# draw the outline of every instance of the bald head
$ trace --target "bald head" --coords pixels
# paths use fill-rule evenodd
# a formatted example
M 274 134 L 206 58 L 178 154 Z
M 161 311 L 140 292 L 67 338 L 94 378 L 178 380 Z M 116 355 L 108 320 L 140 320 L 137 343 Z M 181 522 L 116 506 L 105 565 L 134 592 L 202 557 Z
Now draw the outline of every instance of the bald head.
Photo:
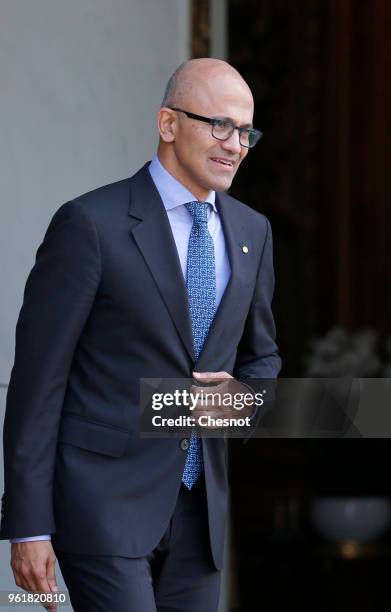
M 209 87 L 213 88 L 218 86 L 219 82 L 229 80 L 231 87 L 241 89 L 244 95 L 252 102 L 252 95 L 249 87 L 241 75 L 233 66 L 222 60 L 211 58 L 199 58 L 186 61 L 177 68 L 168 81 L 161 107 L 186 105 L 188 101 L 201 94 Z
M 248 153 L 248 148 L 241 141 L 241 133 L 252 128 L 254 103 L 250 88 L 236 69 L 224 61 L 210 58 L 201 58 L 188 61 L 179 66 L 169 80 L 161 107 L 157 113 L 157 121 L 159 132 L 158 156 L 166 170 L 187 188 L 195 199 L 203 201 L 210 190 L 221 191 L 228 189 L 239 166 Z M 215 130 L 218 121 L 220 132 Z

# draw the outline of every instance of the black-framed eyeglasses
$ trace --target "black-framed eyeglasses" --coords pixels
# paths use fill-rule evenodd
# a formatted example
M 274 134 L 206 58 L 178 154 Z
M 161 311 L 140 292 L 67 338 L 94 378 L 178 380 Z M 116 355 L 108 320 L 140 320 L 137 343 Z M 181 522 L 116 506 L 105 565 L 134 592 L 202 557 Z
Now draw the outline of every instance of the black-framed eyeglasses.
M 235 126 L 232 122 L 226 119 L 209 118 L 192 113 L 176 107 L 167 107 L 172 110 L 183 113 L 189 118 L 208 123 L 212 126 L 211 131 L 213 137 L 223 141 L 229 139 L 233 133 L 235 129 L 238 130 L 240 144 L 244 147 L 251 148 L 255 146 L 257 142 L 261 139 L 263 135 L 261 131 L 255 129 Z

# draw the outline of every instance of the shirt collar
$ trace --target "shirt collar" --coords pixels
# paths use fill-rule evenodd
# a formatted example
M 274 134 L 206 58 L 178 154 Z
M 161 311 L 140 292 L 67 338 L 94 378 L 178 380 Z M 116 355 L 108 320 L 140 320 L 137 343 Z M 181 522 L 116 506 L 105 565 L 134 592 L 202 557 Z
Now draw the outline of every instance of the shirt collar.
M 197 199 L 189 190 L 164 168 L 157 155 L 155 155 L 150 164 L 148 169 L 161 197 L 167 211 L 176 207 L 192 201 L 196 201 Z M 213 210 L 217 212 L 215 201 L 215 191 L 210 191 L 204 201 L 210 203 Z

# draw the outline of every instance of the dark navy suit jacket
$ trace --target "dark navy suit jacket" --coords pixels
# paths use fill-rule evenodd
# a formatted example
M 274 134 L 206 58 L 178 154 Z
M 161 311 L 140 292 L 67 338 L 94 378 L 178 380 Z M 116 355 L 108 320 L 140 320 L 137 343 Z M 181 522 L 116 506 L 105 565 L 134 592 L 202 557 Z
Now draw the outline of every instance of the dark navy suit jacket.
M 146 166 L 131 178 L 97 189 L 63 205 L 55 214 L 49 226 L 26 285 L 23 304 L 17 324 L 15 360 L 9 387 L 4 428 L 5 488 L 2 506 L 1 539 L 52 533 L 54 548 L 65 552 L 135 556 L 147 555 L 159 542 L 173 513 L 186 457 L 179 438 L 146 439 L 139 436 L 139 378 L 189 378 L 194 368 L 193 344 L 186 288 L 166 211 Z M 239 377 L 276 378 L 280 367 L 271 304 L 274 282 L 271 229 L 266 218 L 225 194 L 217 193 L 217 204 L 223 226 L 232 274 L 197 365 L 197 371 L 226 371 Z M 202 439 L 206 482 L 211 549 L 216 567 L 221 568 L 228 492 L 225 439 Z

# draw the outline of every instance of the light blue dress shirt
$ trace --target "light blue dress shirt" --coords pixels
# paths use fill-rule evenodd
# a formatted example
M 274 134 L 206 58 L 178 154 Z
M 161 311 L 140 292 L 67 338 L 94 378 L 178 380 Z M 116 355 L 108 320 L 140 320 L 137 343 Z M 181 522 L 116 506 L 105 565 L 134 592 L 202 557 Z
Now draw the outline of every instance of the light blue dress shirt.
M 166 170 L 156 155 L 149 166 L 149 171 L 162 200 L 166 210 L 177 249 L 183 274 L 186 280 L 186 272 L 188 244 L 193 221 L 192 216 L 185 207 L 185 203 L 198 200 L 192 193 Z M 210 203 L 208 215 L 208 229 L 213 239 L 215 254 L 216 276 L 216 309 L 219 304 L 229 280 L 231 272 L 221 221 L 215 203 L 215 192 L 211 190 L 204 201 Z
M 177 249 L 184 278 L 186 280 L 187 255 L 188 245 L 193 219 L 185 206 L 186 202 L 197 201 L 196 197 L 172 175 L 164 168 L 156 154 L 149 167 L 149 171 L 165 207 Z M 215 254 L 216 276 L 216 310 L 219 305 L 229 280 L 231 272 L 221 221 L 215 203 L 215 192 L 211 190 L 204 201 L 210 203 L 208 214 L 208 229 L 213 239 Z M 10 540 L 11 543 L 42 540 L 51 540 L 50 534 L 32 537 L 16 538 Z

